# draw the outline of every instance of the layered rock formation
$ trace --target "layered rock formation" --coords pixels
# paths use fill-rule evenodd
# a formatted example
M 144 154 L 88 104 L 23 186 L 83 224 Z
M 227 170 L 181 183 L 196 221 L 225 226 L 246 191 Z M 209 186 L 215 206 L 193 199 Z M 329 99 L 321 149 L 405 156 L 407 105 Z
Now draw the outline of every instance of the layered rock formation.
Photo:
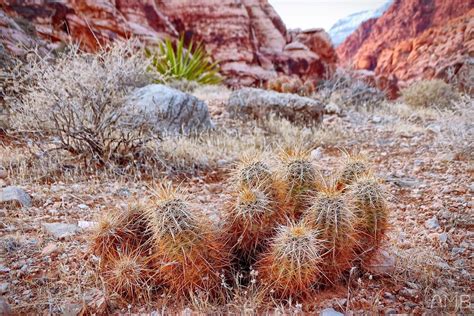
M 381 17 L 369 20 L 365 22 L 336 49 L 343 64 L 351 65 L 357 69 L 373 70 L 378 75 L 395 75 L 402 85 L 421 78 L 431 78 L 436 77 L 448 79 L 448 75 L 460 77 L 462 73 L 470 73 L 464 68 L 471 68 L 474 55 L 474 2 L 470 0 L 397 0 L 392 5 Z M 460 82 L 466 78 L 458 78 Z
M 32 22 L 41 37 L 54 42 L 63 42 L 78 41 L 86 50 L 95 51 L 108 42 L 134 36 L 151 43 L 165 37 L 177 38 L 181 33 L 187 38 L 202 41 L 210 54 L 221 63 L 222 71 L 231 85 L 247 85 L 258 84 L 281 74 L 292 75 L 317 81 L 331 73 L 335 67 L 336 55 L 329 38 L 322 29 L 290 35 L 284 24 L 267 0 L 139 0 L 135 1 L 121 0 L 65 0 L 57 3 L 45 0 L 8 0 L 0 7 L 6 12 L 17 19 L 24 19 Z

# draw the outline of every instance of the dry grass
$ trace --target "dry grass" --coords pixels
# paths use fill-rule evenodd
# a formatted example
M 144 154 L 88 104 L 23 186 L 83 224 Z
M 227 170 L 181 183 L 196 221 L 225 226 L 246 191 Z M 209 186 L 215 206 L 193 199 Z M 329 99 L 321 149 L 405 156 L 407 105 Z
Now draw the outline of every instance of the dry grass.
M 450 107 L 455 101 L 459 99 L 459 96 L 454 87 L 437 78 L 433 80 L 424 80 L 413 83 L 412 85 L 402 90 L 402 99 L 408 104 L 414 107 L 434 107 L 443 108 Z

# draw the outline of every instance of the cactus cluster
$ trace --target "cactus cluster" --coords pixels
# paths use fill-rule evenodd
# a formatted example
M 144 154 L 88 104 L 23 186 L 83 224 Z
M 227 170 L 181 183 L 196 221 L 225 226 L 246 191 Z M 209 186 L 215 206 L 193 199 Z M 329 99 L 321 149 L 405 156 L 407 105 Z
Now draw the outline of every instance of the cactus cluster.
M 328 176 L 323 176 L 313 164 L 307 151 L 297 148 L 283 150 L 272 159 L 257 155 L 243 158 L 230 178 L 231 193 L 222 210 L 223 224 L 218 227 L 192 209 L 185 193 L 169 184 L 159 186 L 147 204 L 130 207 L 127 211 L 108 214 L 100 222 L 92 243 L 92 251 L 101 258 L 99 269 L 109 290 L 128 301 L 152 298 L 155 293 L 166 293 L 178 298 L 191 297 L 196 293 L 203 292 L 214 298 L 229 298 L 226 277 L 249 270 L 258 272 L 258 284 L 264 293 L 276 298 L 287 299 L 306 299 L 320 286 L 335 284 L 352 267 L 368 260 L 383 240 L 387 229 L 388 209 L 383 188 L 371 169 L 367 160 L 361 156 L 348 155 L 340 168 Z
M 303 82 L 300 78 L 296 77 L 292 77 L 282 76 L 268 81 L 266 87 L 268 90 L 272 90 L 283 93 L 288 93 L 297 94 L 301 96 L 311 96 L 315 91 L 315 87 L 312 81 L 308 80 Z

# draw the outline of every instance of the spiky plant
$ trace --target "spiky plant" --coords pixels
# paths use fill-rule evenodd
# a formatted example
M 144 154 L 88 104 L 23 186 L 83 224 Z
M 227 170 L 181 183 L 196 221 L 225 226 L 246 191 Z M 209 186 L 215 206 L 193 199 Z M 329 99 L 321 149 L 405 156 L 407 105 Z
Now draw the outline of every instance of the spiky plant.
M 146 225 L 143 215 L 144 210 L 142 204 L 132 204 L 125 211 L 119 210 L 114 210 L 103 215 L 99 218 L 97 226 L 93 234 L 91 244 L 91 252 L 101 258 L 101 265 L 105 264 L 112 258 L 117 257 L 119 251 L 125 247 L 132 249 L 145 248 L 146 243 L 150 241 L 150 236 L 147 232 Z
M 257 254 L 262 251 L 266 245 L 267 240 L 273 235 L 275 227 L 284 219 L 284 212 L 278 203 L 278 198 L 274 196 L 271 192 L 266 191 L 258 184 L 254 187 L 242 183 L 235 191 L 229 204 L 226 208 L 224 230 L 229 239 L 227 243 L 231 246 L 235 256 L 245 264 L 249 265 L 254 262 Z
M 192 42 L 185 48 L 184 37 L 180 37 L 174 46 L 170 38 L 159 44 L 158 50 L 155 52 L 149 49 L 145 50 L 146 56 L 151 59 L 151 65 L 149 70 L 156 71 L 169 80 L 181 80 L 194 81 L 203 84 L 217 84 L 221 82 L 222 78 L 219 74 L 219 67 L 217 62 L 211 62 L 210 57 L 206 52 L 204 48 L 201 44 L 196 44 Z
M 317 282 L 321 274 L 320 268 L 322 261 L 321 255 L 324 250 L 323 242 L 318 237 L 318 232 L 304 222 L 290 222 L 285 226 L 279 226 L 276 235 L 272 240 L 268 250 L 257 263 L 257 268 L 261 282 L 276 296 L 280 298 L 305 298 L 311 293 L 312 285 Z
M 320 178 L 319 174 L 310 160 L 309 151 L 302 149 L 298 147 L 281 151 L 279 156 L 280 164 L 278 168 L 278 177 L 283 188 L 286 194 L 286 199 L 291 205 L 295 217 L 299 217 L 302 212 L 308 207 L 308 197 L 314 194 L 319 184 Z
M 149 267 L 149 258 L 145 256 L 139 251 L 130 250 L 125 248 L 117 253 L 117 255 L 107 262 L 103 270 L 104 281 L 107 288 L 111 294 L 115 294 L 129 303 L 133 303 L 139 301 L 148 301 L 150 298 L 150 293 L 156 280 L 154 276 L 155 272 Z
M 378 179 L 371 174 L 367 174 L 357 178 L 352 184 L 348 186 L 347 194 L 351 202 L 355 207 L 357 218 L 357 230 L 359 235 L 358 239 L 359 253 L 362 257 L 368 255 L 379 246 L 385 235 L 388 224 L 388 209 L 386 201 L 386 194 Z
M 361 155 L 354 155 L 345 153 L 345 160 L 339 173 L 337 183 L 339 189 L 342 189 L 348 185 L 349 185 L 356 179 L 361 176 L 370 172 L 371 168 L 369 163 L 365 157 Z
M 251 155 L 247 154 L 242 156 L 234 172 L 232 177 L 237 186 L 241 185 L 254 187 L 259 186 L 266 191 L 270 189 L 272 185 L 273 179 L 272 173 L 269 165 L 265 161 L 260 153 L 255 153 Z
M 354 249 L 356 242 L 356 229 L 355 231 L 356 220 L 354 212 L 344 195 L 332 184 L 329 184 L 318 192 L 312 200 L 312 205 L 303 213 L 303 220 L 312 227 L 319 230 L 319 235 L 321 239 L 325 240 L 326 251 L 324 255 L 324 264 L 323 271 L 327 280 L 332 283 L 344 271 L 350 268 L 356 256 Z
M 187 198 L 182 190 L 173 188 L 170 184 L 159 186 L 156 194 L 153 206 L 148 209 L 147 214 L 149 222 L 149 230 L 153 233 L 154 251 L 154 265 L 160 270 L 160 276 L 174 295 L 192 295 L 197 291 L 215 292 L 221 281 L 219 272 L 228 266 L 228 253 L 224 244 L 214 231 L 211 224 L 191 210 Z

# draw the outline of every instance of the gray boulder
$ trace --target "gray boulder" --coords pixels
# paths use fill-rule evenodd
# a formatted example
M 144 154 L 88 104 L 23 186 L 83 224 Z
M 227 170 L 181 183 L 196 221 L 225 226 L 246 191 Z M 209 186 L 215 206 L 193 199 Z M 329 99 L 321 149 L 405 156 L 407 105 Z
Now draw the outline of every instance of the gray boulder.
M 170 134 L 183 133 L 187 134 L 212 129 L 213 126 L 206 103 L 191 95 L 164 85 L 158 84 L 152 84 L 135 90 L 128 98 L 126 102 L 126 123 L 135 126 L 148 126 L 158 132 L 165 134 Z
M 274 114 L 295 123 L 309 125 L 321 122 L 323 117 L 324 107 L 320 102 L 309 98 L 287 93 L 282 93 L 253 88 L 245 88 L 235 91 L 231 94 L 227 105 L 230 112 L 236 116 L 245 117 L 250 117 L 256 119 L 260 119 L 264 118 L 270 114 Z
M 32 206 L 32 202 L 31 198 L 28 193 L 27 193 L 22 189 L 18 187 L 13 186 L 9 186 L 4 188 L 0 188 L 0 203 L 7 202 L 13 202 L 15 201 L 19 203 L 24 207 L 30 207 Z

